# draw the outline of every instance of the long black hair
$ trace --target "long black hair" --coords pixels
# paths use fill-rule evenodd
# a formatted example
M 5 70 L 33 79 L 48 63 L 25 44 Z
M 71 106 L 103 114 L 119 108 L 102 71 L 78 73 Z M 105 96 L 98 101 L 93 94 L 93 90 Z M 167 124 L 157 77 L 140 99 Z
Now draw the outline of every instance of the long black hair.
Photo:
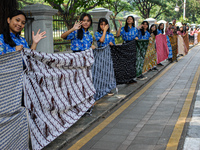
M 105 22 L 106 26 L 108 24 L 109 26 L 108 20 L 105 18 L 100 18 L 98 23 L 98 27 L 97 31 L 100 32 L 102 31 L 100 27 L 100 24 L 103 22 Z M 110 26 L 107 31 L 108 32 L 110 32 Z
M 92 26 L 92 20 L 91 15 L 87 13 L 83 13 L 80 17 L 80 21 L 83 21 L 83 19 L 85 16 L 89 16 L 88 17 L 91 22 L 90 26 Z M 84 27 L 80 26 L 82 27 L 78 30 L 77 37 L 78 39 L 82 40 L 83 36 L 83 32 L 82 28 Z
M 128 25 L 127 21 L 129 17 L 131 17 L 133 20 L 132 27 L 135 27 L 135 20 L 133 16 L 129 16 L 128 16 L 126 20 L 125 27 L 124 26 L 125 32 L 128 32 Z
M 147 23 L 147 27 L 148 26 L 146 30 L 149 32 L 149 23 L 147 21 L 143 21 L 142 23 L 144 26 L 144 23 Z M 145 32 L 143 26 L 140 30 L 143 36 L 145 35 Z
M 157 33 L 157 26 L 154 24 L 152 24 L 150 28 L 150 34 L 153 33 L 156 37 Z M 154 32 L 152 29 L 153 26 L 155 26 L 156 30 Z
M 165 24 L 161 23 L 160 23 L 158 27 L 159 30 L 161 30 L 162 34 L 164 33 L 164 28 L 162 29 L 159 28 L 162 27 L 160 26 Z
M 9 44 L 11 47 L 15 47 L 16 45 L 14 41 L 12 39 L 10 35 L 10 31 L 8 21 L 3 31 L 4 39 L 5 43 Z M 12 19 L 14 17 L 19 15 L 23 15 L 25 18 L 26 21 L 27 19 L 25 13 L 19 10 L 15 10 L 13 11 L 9 14 L 8 18 Z M 20 35 L 22 33 L 20 32 L 16 34 Z
M 184 27 L 182 25 L 179 29 L 179 30 L 182 34 L 184 32 Z M 182 32 L 180 29 L 180 28 L 183 28 Z
M 6 27 L 7 21 L 8 16 L 13 10 L 18 9 L 18 2 L 15 0 L 1 0 L 0 5 L 0 9 L 1 7 L 0 12 L 0 34 L 2 34 L 5 27 Z

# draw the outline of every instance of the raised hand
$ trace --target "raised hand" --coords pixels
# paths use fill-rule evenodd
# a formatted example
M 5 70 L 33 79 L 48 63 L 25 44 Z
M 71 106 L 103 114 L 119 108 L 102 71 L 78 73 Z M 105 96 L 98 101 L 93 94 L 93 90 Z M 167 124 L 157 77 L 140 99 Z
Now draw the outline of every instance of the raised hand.
M 106 26 L 105 24 L 104 31 L 107 31 L 109 27 L 108 23 Z
M 122 26 L 122 22 L 119 20 L 118 19 L 120 26 L 121 28 Z
M 77 30 L 81 28 L 82 22 L 78 21 L 76 21 L 73 27 L 74 30 Z
M 46 38 L 46 36 L 44 36 L 46 33 L 46 31 L 44 31 L 40 33 L 39 34 L 40 30 L 40 28 L 37 33 L 35 34 L 37 35 L 34 35 L 34 31 L 32 31 L 32 37 L 33 43 L 38 44 L 40 40 Z

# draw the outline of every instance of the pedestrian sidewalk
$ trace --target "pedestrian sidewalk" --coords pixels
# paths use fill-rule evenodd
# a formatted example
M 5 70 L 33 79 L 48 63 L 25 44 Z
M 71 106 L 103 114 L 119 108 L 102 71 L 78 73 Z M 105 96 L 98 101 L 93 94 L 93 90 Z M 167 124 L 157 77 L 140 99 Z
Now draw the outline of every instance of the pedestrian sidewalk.
M 103 116 L 116 106 L 130 95 L 143 86 L 157 75 L 166 67 L 170 64 L 167 60 L 166 60 L 162 62 L 163 66 L 158 65 L 157 67 L 158 71 L 150 71 L 144 74 L 147 79 L 145 80 L 137 80 L 137 83 L 131 84 L 125 84 L 119 85 L 117 86 L 118 90 L 118 94 L 115 89 L 111 90 L 115 93 L 112 97 L 107 95 L 102 98 L 96 102 L 96 104 L 93 109 L 92 113 L 90 115 L 88 114 L 83 115 L 79 121 L 78 121 L 71 127 L 56 139 L 44 148 L 44 150 L 50 150 L 54 149 L 55 150 L 60 149 L 67 145 L 67 143 L 71 141 L 87 128 L 93 123 Z

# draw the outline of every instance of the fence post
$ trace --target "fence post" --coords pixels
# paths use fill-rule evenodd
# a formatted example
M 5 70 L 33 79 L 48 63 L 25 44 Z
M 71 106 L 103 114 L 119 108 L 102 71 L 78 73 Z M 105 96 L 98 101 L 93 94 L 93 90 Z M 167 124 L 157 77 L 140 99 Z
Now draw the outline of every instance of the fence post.
M 95 33 L 97 31 L 98 23 L 99 19 L 102 18 L 102 17 L 107 19 L 109 23 L 110 17 L 110 16 L 112 13 L 113 12 L 109 10 L 104 8 L 96 8 L 91 11 L 87 13 L 91 14 L 93 17 L 94 18 L 92 18 L 94 23 L 93 24 L 93 32 Z
M 54 52 L 53 41 L 53 30 L 52 23 L 53 25 L 53 20 L 52 16 L 57 13 L 58 10 L 52 8 L 52 7 L 45 5 L 39 4 L 35 4 L 33 5 L 29 5 L 23 8 L 22 10 L 27 16 L 29 18 L 25 27 L 25 37 L 29 44 L 31 42 L 32 36 L 31 32 L 34 31 L 35 35 L 39 29 L 41 29 L 40 32 L 45 31 L 46 31 L 46 38 L 41 40 L 38 44 L 36 50 L 39 51 L 48 53 L 52 53 Z

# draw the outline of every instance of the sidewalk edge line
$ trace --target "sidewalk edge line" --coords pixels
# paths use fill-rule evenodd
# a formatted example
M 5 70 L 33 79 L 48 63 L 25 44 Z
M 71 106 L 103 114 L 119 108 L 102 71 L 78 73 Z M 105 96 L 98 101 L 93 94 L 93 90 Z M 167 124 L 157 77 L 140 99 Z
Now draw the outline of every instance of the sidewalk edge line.
M 196 72 L 192 83 L 190 87 L 190 89 L 186 98 L 180 114 L 177 122 L 176 123 L 173 131 L 167 145 L 166 150 L 177 150 L 179 142 L 180 139 L 183 131 L 190 108 L 194 95 L 196 88 L 200 73 L 200 64 Z

